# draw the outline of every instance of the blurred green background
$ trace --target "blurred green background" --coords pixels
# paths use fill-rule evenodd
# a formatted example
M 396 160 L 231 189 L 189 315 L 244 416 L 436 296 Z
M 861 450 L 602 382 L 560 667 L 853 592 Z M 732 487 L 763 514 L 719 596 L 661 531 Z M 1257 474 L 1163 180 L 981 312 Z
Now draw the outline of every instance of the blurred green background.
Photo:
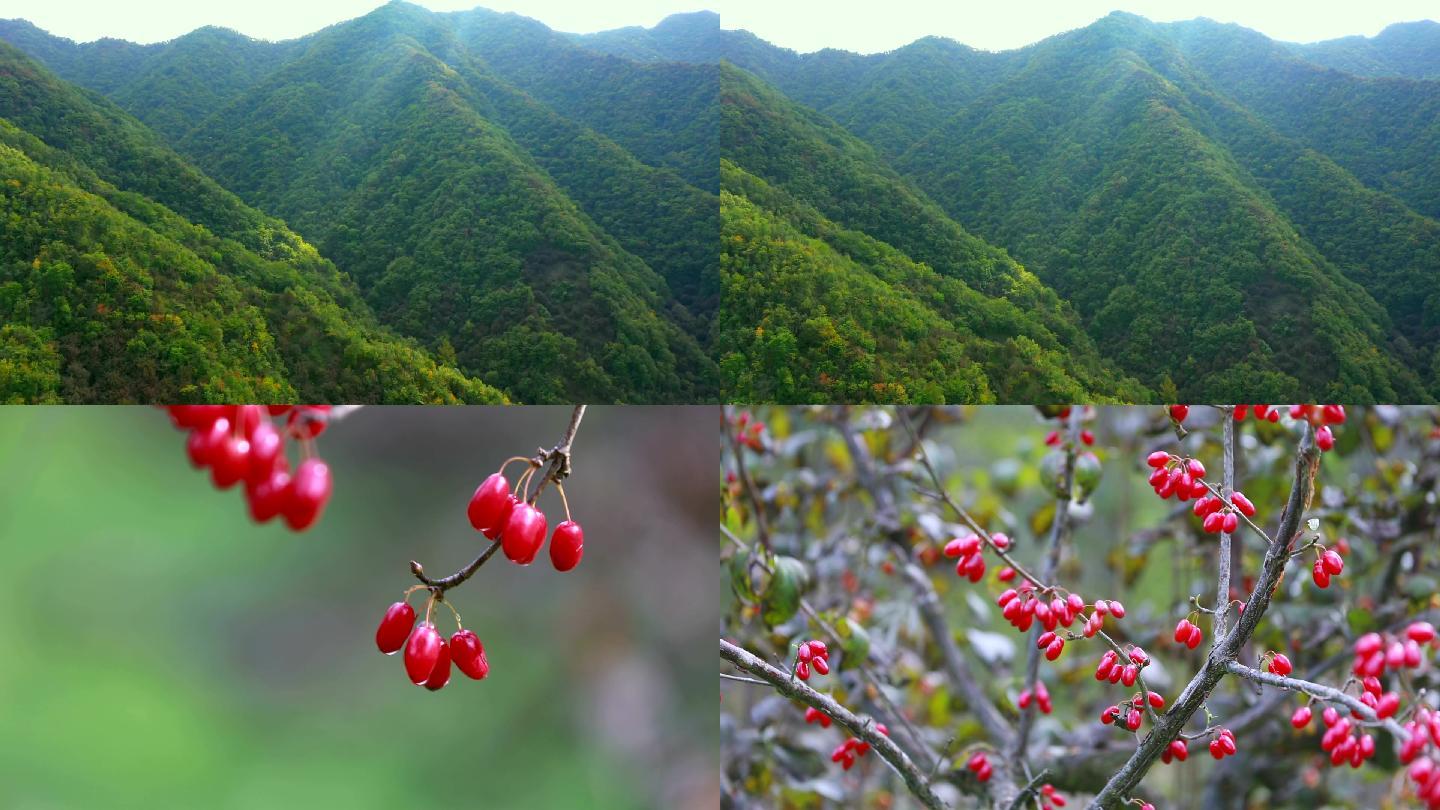
M 334 471 L 334 497 L 319 524 L 304 534 L 250 523 L 240 489 L 219 492 L 185 458 L 183 436 L 158 409 L 134 407 L 0 407 L 0 808 L 213 808 L 475 806 L 490 808 L 713 808 L 718 802 L 713 634 L 716 611 L 713 588 L 717 408 L 590 408 L 574 444 L 575 473 L 565 487 L 573 514 L 586 530 L 586 558 L 574 572 L 558 574 L 543 557 L 524 569 L 498 556 L 449 596 L 485 644 L 492 674 L 479 683 L 458 674 L 437 694 L 410 685 L 400 659 L 378 653 L 372 637 L 384 609 L 414 583 L 407 563 L 419 559 L 433 577 L 457 570 L 484 547 L 464 516 L 470 492 L 505 458 L 555 444 L 567 424 L 570 408 L 364 408 L 330 427 L 317 446 Z M 563 510 L 552 489 L 539 501 L 554 526 Z

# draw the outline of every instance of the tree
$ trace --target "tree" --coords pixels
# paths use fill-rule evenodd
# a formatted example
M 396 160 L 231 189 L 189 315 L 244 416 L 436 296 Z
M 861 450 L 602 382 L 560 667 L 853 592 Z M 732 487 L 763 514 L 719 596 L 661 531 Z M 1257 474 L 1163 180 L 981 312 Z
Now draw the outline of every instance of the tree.
M 732 592 L 722 629 L 722 770 L 729 806 L 1053 808 L 1080 801 L 1091 807 L 1374 807 L 1405 803 L 1440 807 L 1440 715 L 1435 714 L 1436 580 L 1431 492 L 1440 478 L 1440 450 L 1434 409 L 1240 406 L 1195 408 L 1044 408 L 1040 429 L 1017 408 L 834 408 L 726 413 L 723 555 Z M 1215 762 L 1186 762 L 1195 743 L 1206 743 Z

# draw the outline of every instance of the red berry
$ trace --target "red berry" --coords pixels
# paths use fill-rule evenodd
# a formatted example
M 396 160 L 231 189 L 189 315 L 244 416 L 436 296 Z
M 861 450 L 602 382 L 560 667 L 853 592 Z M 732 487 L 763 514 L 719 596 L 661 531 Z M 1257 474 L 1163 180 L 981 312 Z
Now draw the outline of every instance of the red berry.
M 546 518 L 543 513 L 528 503 L 521 502 L 515 504 L 509 515 L 501 537 L 505 554 L 512 561 L 522 565 L 530 565 L 544 543 L 547 526 Z
M 1171 405 L 1169 408 L 1169 414 L 1174 421 L 1179 422 L 1183 422 L 1189 414 L 1189 408 L 1185 405 Z
M 1164 451 L 1155 451 L 1148 455 L 1146 461 L 1147 465 L 1154 468 L 1162 468 L 1169 463 L 1171 458 L 1170 454 Z
M 801 680 L 808 680 L 810 676 L 809 664 L 805 661 L 799 661 L 796 666 L 795 671 L 796 676 Z
M 182 405 L 168 407 L 168 411 L 176 427 L 186 429 L 205 429 L 218 419 L 226 416 L 230 411 L 229 406 L 213 405 Z
M 228 436 L 213 449 L 210 461 L 212 482 L 221 489 L 228 489 L 246 476 L 249 468 L 249 442 L 242 438 Z
M 1312 718 L 1312 710 L 1307 706 L 1300 706 L 1293 714 L 1291 718 L 1291 723 L 1294 728 L 1299 729 L 1303 728 L 1309 724 Z
M 510 493 L 508 480 L 501 473 L 494 473 L 488 477 L 477 487 L 467 507 L 467 516 L 473 528 L 485 533 L 492 541 L 503 527 L 514 502 Z
M 303 531 L 313 524 L 320 516 L 331 495 L 332 483 L 328 466 L 319 458 L 310 458 L 301 462 L 291 480 L 283 514 L 287 524 L 292 530 Z
M 1292 671 L 1292 665 L 1287 656 L 1282 653 L 1276 653 L 1273 657 L 1269 665 L 1269 671 L 1277 675 L 1284 676 L 1289 675 Z
M 1332 575 L 1338 575 L 1342 573 L 1344 566 L 1344 558 L 1332 549 L 1327 549 L 1322 554 L 1320 558 L 1322 564 L 1327 572 Z
M 556 570 L 563 572 L 571 570 L 580 562 L 583 555 L 583 531 L 579 524 L 570 520 L 566 520 L 556 526 L 550 541 L 550 557 Z
M 1335 440 L 1332 432 L 1328 426 L 1322 426 L 1316 432 L 1315 438 L 1316 444 L 1321 451 L 1328 451 L 1333 448 Z
M 1231 494 L 1231 502 L 1242 514 L 1248 517 L 1252 517 L 1256 514 L 1256 510 L 1252 502 L 1242 492 L 1236 491 Z
M 407 673 L 412 682 L 417 685 L 426 684 L 439 661 L 441 647 L 445 642 L 432 623 L 425 622 L 411 634 L 405 647 L 404 660 Z
M 246 484 L 246 497 L 252 519 L 258 523 L 264 523 L 279 515 L 288 501 L 291 477 L 287 469 L 282 467 L 274 470 L 266 480 L 257 484 Z
M 390 655 L 396 653 L 403 647 L 412 630 L 416 616 L 415 611 L 407 602 L 401 601 L 392 604 L 387 610 L 376 632 L 376 645 L 383 654 Z
M 425 688 L 431 691 L 437 691 L 448 684 L 451 674 L 451 655 L 449 646 L 442 638 L 440 641 L 439 654 L 429 678 L 424 683 Z
M 1312 578 L 1315 584 L 1322 589 L 1328 587 L 1330 583 L 1330 575 L 1324 567 L 1322 561 L 1317 559 L 1312 568 Z
M 826 657 L 817 655 L 811 660 L 811 665 L 817 674 L 824 675 L 829 673 L 828 662 Z
M 279 463 L 283 461 L 283 439 L 268 420 L 263 420 L 251 432 L 249 440 L 249 461 L 245 479 L 248 483 L 257 484 L 269 479 Z
M 226 418 L 217 418 L 207 426 L 196 428 L 187 439 L 187 453 L 193 466 L 200 469 L 210 466 L 218 449 L 231 435 L 231 422 Z
M 482 643 L 474 633 L 467 629 L 461 629 L 452 635 L 449 646 L 451 659 L 455 665 L 462 673 L 475 680 L 483 680 L 488 674 L 489 668 Z
M 1428 622 L 1421 621 L 1411 624 L 1406 630 L 1406 634 L 1408 638 L 1420 644 L 1426 644 L 1432 641 L 1436 636 L 1436 629 Z
M 1234 512 L 1225 512 L 1223 517 L 1222 526 L 1223 533 L 1234 533 L 1238 527 L 1238 518 Z

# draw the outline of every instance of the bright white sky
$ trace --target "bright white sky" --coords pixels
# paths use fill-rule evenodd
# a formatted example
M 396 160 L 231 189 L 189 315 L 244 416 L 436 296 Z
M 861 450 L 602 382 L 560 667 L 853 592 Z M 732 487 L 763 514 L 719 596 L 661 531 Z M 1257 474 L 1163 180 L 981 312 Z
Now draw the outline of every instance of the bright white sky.
M 1373 35 L 1392 22 L 1440 18 L 1440 0 L 1114 0 L 711 0 L 712 7 L 721 13 L 722 28 L 744 28 L 773 43 L 805 53 L 828 46 L 866 53 L 891 50 L 926 35 L 941 35 L 980 49 L 1001 50 L 1023 46 L 1060 32 L 1082 27 L 1118 8 L 1158 21 L 1172 21 L 1204 16 L 1224 22 L 1235 22 L 1280 40 L 1308 42 L 1356 34 Z
M 208 24 L 226 27 L 257 38 L 276 40 L 302 36 L 339 21 L 360 16 L 383 4 L 384 0 L 0 0 L 0 18 L 23 18 L 56 35 L 84 42 L 106 36 L 144 43 L 168 40 Z M 479 5 L 498 11 L 514 11 L 536 19 L 559 31 L 585 33 L 633 25 L 651 26 L 668 14 L 705 8 L 705 0 L 418 0 L 417 4 L 436 11 L 465 10 Z
M 517 11 L 562 31 L 589 32 L 631 25 L 652 25 L 670 13 L 708 8 L 720 12 L 724 28 L 745 28 L 770 41 L 803 52 L 830 46 L 864 52 L 888 51 L 926 35 L 943 35 L 980 49 L 1000 50 L 1022 46 L 1059 32 L 1085 26 L 1118 7 L 1161 22 L 1203 16 L 1244 25 L 1278 39 L 1305 42 L 1356 34 L 1372 35 L 1391 22 L 1440 17 L 1435 0 L 1097 0 L 633 0 L 418 0 L 419 4 L 440 12 L 482 6 L 502 11 Z M 50 32 L 84 42 L 108 35 L 142 43 L 167 40 L 205 25 L 221 25 L 264 40 L 292 38 L 373 10 L 382 0 L 0 0 L 0 17 L 24 17 Z

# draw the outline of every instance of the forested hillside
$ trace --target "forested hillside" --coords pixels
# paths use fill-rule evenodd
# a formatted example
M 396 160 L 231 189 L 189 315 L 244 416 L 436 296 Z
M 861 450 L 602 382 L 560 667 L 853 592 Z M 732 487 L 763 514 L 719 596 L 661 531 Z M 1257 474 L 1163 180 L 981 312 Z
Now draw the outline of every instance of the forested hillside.
M 245 206 L 158 142 L 148 130 L 115 107 L 64 84 L 15 49 L 0 42 L 0 310 L 0 399 L 11 402 L 337 401 L 410 402 L 500 401 L 502 393 L 435 361 L 428 353 L 382 330 L 342 274 L 281 223 Z
M 1059 299 L 1004 253 L 969 234 L 881 161 L 873 150 L 822 117 L 795 104 L 747 73 L 726 65 L 722 73 L 724 165 L 722 264 L 724 296 L 716 346 L 728 397 L 739 400 L 814 401 L 1070 401 L 1094 398 L 1137 398 L 1143 390 L 1109 370 Z
M 1309 51 L 1276 43 L 1245 29 L 1203 21 L 1162 25 L 1120 13 L 1017 51 L 986 53 L 932 37 L 886 54 L 866 56 L 830 50 L 801 55 L 769 45 L 745 32 L 722 31 L 725 57 L 798 102 L 817 125 L 838 125 L 875 148 L 875 159 L 937 204 L 945 217 L 1015 257 L 1075 314 L 1098 353 L 1144 384 L 1138 398 L 1393 401 L 1434 398 L 1440 391 L 1440 227 L 1434 217 L 1434 195 L 1439 194 L 1440 81 L 1353 76 L 1306 60 Z M 894 196 L 845 193 L 848 226 L 928 262 L 911 245 L 934 237 L 933 225 L 904 222 Z M 823 181 L 832 171 L 803 148 L 786 161 L 783 185 L 799 188 Z M 1398 37 L 1386 33 L 1366 46 L 1404 60 Z M 750 146 L 725 140 L 721 151 L 744 168 Z M 748 112 L 725 95 L 727 119 Z M 1071 354 L 1085 358 L 1083 345 L 1063 339 Z M 746 267 L 726 264 L 727 281 Z
M 296 41 L 269 44 L 217 29 L 203 29 L 166 44 L 142 46 L 108 40 L 81 45 L 47 35 L 24 22 L 0 23 L 0 35 L 33 53 L 67 78 L 106 94 L 160 131 L 185 160 L 254 207 L 281 218 L 337 266 L 381 322 L 521 401 L 705 401 L 718 396 L 715 366 L 706 352 L 718 300 L 715 240 L 718 233 L 718 66 L 631 60 L 600 53 L 524 18 L 483 11 L 439 15 L 408 3 L 396 2 Z M 205 204 L 182 186 L 155 197 L 190 218 Z

